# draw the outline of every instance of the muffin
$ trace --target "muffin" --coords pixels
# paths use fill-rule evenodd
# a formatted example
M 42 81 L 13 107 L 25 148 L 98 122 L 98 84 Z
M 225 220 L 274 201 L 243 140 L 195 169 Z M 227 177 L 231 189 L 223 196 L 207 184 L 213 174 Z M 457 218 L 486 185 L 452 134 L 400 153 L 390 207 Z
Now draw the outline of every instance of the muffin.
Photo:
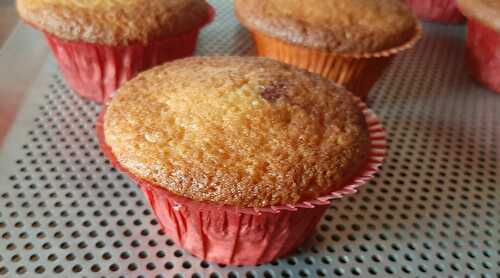
M 122 83 L 132 78 L 139 72 L 167 61 L 192 55 L 195 49 L 197 37 L 200 29 L 213 18 L 213 9 L 203 0 L 90 0 L 86 1 L 70 0 L 17 0 L 18 13 L 23 20 L 43 32 L 65 78 L 71 88 L 83 97 L 100 102 L 111 96 Z
M 472 76 L 487 87 L 495 92 L 500 93 L 500 2 L 495 0 L 458 0 L 459 7 L 463 13 L 467 18 L 467 59 Z
M 360 97 L 365 97 L 370 89 L 379 78 L 395 54 L 414 45 L 422 32 L 417 19 L 401 0 L 313 0 L 307 1 L 291 0 L 236 0 L 235 5 L 236 15 L 242 24 L 251 31 L 255 40 L 258 55 L 270 57 L 318 73 L 339 83 Z
M 432 21 L 443 23 L 461 23 L 465 22 L 465 18 L 460 11 L 457 6 L 456 0 L 406 0 L 406 2 L 417 16 L 423 20 Z
M 377 124 L 368 123 L 357 98 L 328 80 L 270 59 L 245 57 L 200 57 L 180 60 L 165 64 L 141 74 L 120 88 L 103 113 L 96 127 L 103 151 L 113 164 L 137 181 L 145 193 L 167 235 L 196 256 L 218 263 L 251 265 L 268 262 L 291 251 L 311 233 L 327 207 L 328 199 L 352 192 L 378 166 L 371 164 L 376 158 L 370 131 L 379 128 Z

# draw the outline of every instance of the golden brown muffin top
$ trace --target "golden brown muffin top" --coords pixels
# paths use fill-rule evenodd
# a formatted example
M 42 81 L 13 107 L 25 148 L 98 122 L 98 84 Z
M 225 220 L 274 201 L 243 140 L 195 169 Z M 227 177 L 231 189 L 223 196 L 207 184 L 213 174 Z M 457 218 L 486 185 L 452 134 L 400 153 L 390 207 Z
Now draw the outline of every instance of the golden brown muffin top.
M 479 21 L 483 24 L 500 32 L 500 0 L 458 0 L 458 4 L 462 12 L 467 16 Z
M 166 36 L 181 34 L 193 30 L 208 20 L 208 4 L 203 0 L 17 0 L 17 10 L 24 20 L 45 31 L 67 40 L 114 45 L 125 45 L 135 42 L 147 43 L 151 39 Z
M 347 181 L 357 174 L 366 161 L 369 144 L 368 132 L 364 118 L 352 95 L 328 80 L 270 59 L 246 57 L 199 57 L 180 60 L 157 67 L 140 75 L 120 88 L 108 106 L 104 120 L 105 141 L 121 165 L 135 175 L 158 184 L 176 194 L 196 200 L 243 207 L 264 207 L 272 205 L 291 204 L 317 197 L 336 188 L 345 186 Z
M 262 32 L 270 36 L 284 40 L 291 43 L 343 53 L 361 53 L 382 51 L 404 44 L 414 36 L 418 25 L 417 19 L 403 2 L 398 0 L 267 0 L 236 0 L 235 4 L 236 14 L 242 24 L 251 29 Z

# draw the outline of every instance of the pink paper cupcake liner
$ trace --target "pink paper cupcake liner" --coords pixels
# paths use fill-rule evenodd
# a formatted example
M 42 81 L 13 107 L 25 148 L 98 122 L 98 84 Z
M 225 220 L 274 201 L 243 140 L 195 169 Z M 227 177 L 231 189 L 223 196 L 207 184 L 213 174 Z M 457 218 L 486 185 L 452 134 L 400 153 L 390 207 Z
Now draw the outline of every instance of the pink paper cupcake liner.
M 413 11 L 419 18 L 430 21 L 434 21 L 444 23 L 461 23 L 465 22 L 465 18 L 460 11 L 457 6 L 456 0 L 406 0 L 407 3 Z
M 288 254 L 301 244 L 314 231 L 315 227 L 330 204 L 330 200 L 356 193 L 358 187 L 366 183 L 377 171 L 384 159 L 386 146 L 384 129 L 375 115 L 362 101 L 358 99 L 358 104 L 362 109 L 369 127 L 371 144 L 369 155 L 366 164 L 357 177 L 341 189 L 333 191 L 315 199 L 306 201 L 300 203 L 262 208 L 241 208 L 196 201 L 173 194 L 160 186 L 135 176 L 121 166 L 104 139 L 103 120 L 105 112 L 105 107 L 98 120 L 96 126 L 98 140 L 104 154 L 116 168 L 125 173 L 138 184 L 145 194 L 166 234 L 178 244 L 196 256 L 207 261 L 231 265 L 253 265 L 265 263 Z
M 114 46 L 82 42 L 67 41 L 44 31 L 46 40 L 66 80 L 71 88 L 81 96 L 99 102 L 104 102 L 126 81 L 132 78 L 142 71 L 175 59 L 192 56 L 195 50 L 198 35 L 201 29 L 212 21 L 215 15 L 215 10 L 210 6 L 208 21 L 190 32 L 176 36 L 163 38 L 150 42 L 145 45 L 138 43 L 126 46 Z
M 467 44 L 467 60 L 473 77 L 490 89 L 497 93 L 500 93 L 500 32 L 497 31 L 482 24 L 477 20 L 468 18 L 468 24 Z

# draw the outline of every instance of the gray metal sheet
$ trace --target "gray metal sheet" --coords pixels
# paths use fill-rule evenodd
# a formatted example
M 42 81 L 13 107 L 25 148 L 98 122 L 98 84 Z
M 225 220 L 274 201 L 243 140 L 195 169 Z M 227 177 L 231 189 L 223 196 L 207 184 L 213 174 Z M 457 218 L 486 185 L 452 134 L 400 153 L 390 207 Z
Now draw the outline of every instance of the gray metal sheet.
M 125 177 L 111 168 L 98 149 L 94 135 L 93 126 L 99 107 L 74 95 L 65 84 L 52 58 L 37 57 L 43 61 L 41 70 L 32 66 L 29 59 L 23 61 L 33 69 L 9 72 L 9 67 L 18 67 L 5 61 L 23 60 L 12 49 L 8 58 L 0 52 L 1 84 L 26 90 L 0 152 L 0 277 L 315 277 L 500 277 L 500 96 L 480 87 L 469 79 L 463 60 L 465 31 L 463 27 L 425 24 L 426 35 L 416 48 L 400 55 L 370 95 L 368 102 L 384 122 L 388 134 L 389 154 L 382 171 L 355 196 L 334 201 L 309 240 L 291 256 L 258 267 L 231 267 L 206 263 L 186 253 L 163 234 L 147 203 L 136 186 Z M 218 12 L 217 21 L 202 32 L 198 54 L 252 54 L 253 50 L 249 35 L 235 22 L 230 1 L 212 1 Z M 25 45 L 42 45 L 41 38 L 22 28 L 6 43 L 6 47 L 23 49 L 18 40 L 29 38 Z M 31 82 L 12 82 L 17 78 Z M 30 77 L 22 76 L 33 72 L 37 73 Z

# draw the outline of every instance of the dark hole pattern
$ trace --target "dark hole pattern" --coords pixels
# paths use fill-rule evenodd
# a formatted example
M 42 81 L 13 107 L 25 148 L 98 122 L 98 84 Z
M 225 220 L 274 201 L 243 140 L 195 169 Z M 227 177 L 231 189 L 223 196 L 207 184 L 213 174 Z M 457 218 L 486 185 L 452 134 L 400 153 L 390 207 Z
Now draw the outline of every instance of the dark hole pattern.
M 301 248 L 287 257 L 268 264 L 255 267 L 228 267 L 208 263 L 193 257 L 164 235 L 141 193 L 128 179 L 113 169 L 100 153 L 94 135 L 94 120 L 100 109 L 97 105 L 79 98 L 69 90 L 54 67 L 49 81 L 42 82 L 29 98 L 38 98 L 35 114 L 22 139 L 5 148 L 13 152 L 8 161 L 1 159 L 8 173 L 1 179 L 0 200 L 0 276 L 9 277 L 81 277 L 119 276 L 126 272 L 128 277 L 393 277 L 458 277 L 465 272 L 475 273 L 482 277 L 500 277 L 500 204 L 498 157 L 497 153 L 500 121 L 499 98 L 469 82 L 462 60 L 463 48 L 454 45 L 463 39 L 463 29 L 459 27 L 427 26 L 427 35 L 416 48 L 400 56 L 371 93 L 368 102 L 384 122 L 388 138 L 389 154 L 381 172 L 355 195 L 334 201 L 311 236 Z M 236 24 L 229 1 L 212 1 L 218 10 L 217 21 L 202 33 L 198 50 L 200 54 L 253 53 L 248 43 L 249 35 Z

